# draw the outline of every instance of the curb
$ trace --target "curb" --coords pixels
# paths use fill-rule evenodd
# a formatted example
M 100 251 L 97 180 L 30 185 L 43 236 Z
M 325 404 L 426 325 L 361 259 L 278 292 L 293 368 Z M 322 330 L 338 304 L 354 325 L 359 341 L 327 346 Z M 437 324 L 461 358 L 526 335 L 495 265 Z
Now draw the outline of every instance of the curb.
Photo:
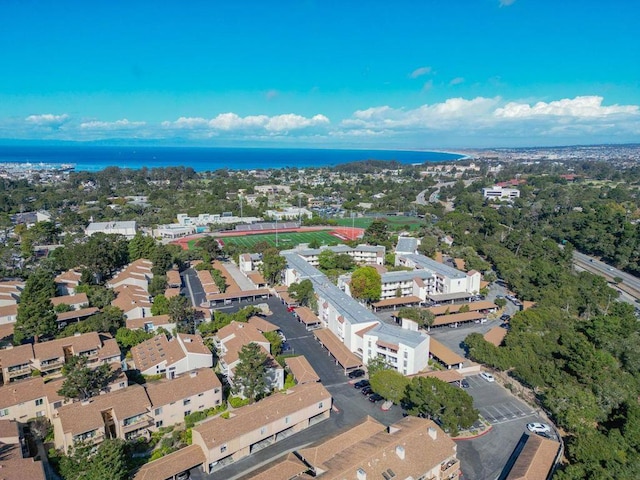
M 463 441 L 476 439 L 485 435 L 493 429 L 493 425 L 491 425 L 491 426 L 481 433 L 475 436 L 470 437 L 458 438 L 452 438 L 452 440 L 457 441 Z

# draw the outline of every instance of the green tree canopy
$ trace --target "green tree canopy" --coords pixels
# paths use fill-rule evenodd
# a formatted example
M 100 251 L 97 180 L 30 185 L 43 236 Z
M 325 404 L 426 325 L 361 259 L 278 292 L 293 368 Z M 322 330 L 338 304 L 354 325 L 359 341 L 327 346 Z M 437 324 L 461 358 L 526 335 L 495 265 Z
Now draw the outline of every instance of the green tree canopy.
M 380 300 L 381 294 L 381 290 L 382 284 L 380 275 L 375 268 L 368 266 L 364 266 L 355 270 L 352 275 L 350 285 L 351 294 L 354 298 L 365 301 L 369 303 Z
M 268 386 L 267 379 L 267 354 L 257 343 L 250 343 L 242 347 L 239 353 L 239 362 L 236 367 L 233 382 L 233 389 L 235 393 L 241 394 L 252 403 L 262 397 L 267 391 Z
M 27 280 L 18 305 L 17 318 L 14 329 L 14 343 L 19 344 L 28 339 L 33 338 L 37 341 L 40 336 L 53 336 L 57 330 L 56 315 L 50 299 L 55 296 L 55 284 L 51 273 L 42 269 L 38 269 Z
M 288 292 L 300 305 L 309 307 L 314 308 L 316 303 L 316 299 L 312 282 L 308 278 L 298 283 L 293 283 L 288 287 Z
M 370 382 L 372 390 L 393 403 L 398 404 L 405 398 L 407 386 L 409 385 L 410 381 L 409 379 L 397 371 L 390 369 L 378 370 L 372 377 L 370 374 Z
M 286 267 L 286 259 L 282 257 L 277 249 L 273 248 L 268 248 L 263 253 L 263 263 L 260 268 L 265 279 L 270 285 L 274 285 L 280 282 L 282 273 Z
M 98 394 L 106 388 L 112 378 L 111 367 L 107 364 L 103 364 L 93 370 L 87 366 L 87 358 L 81 355 L 75 355 L 68 358 L 63 368 L 63 372 L 65 379 L 60 390 L 58 390 L 58 394 L 66 398 L 82 400 L 92 397 Z

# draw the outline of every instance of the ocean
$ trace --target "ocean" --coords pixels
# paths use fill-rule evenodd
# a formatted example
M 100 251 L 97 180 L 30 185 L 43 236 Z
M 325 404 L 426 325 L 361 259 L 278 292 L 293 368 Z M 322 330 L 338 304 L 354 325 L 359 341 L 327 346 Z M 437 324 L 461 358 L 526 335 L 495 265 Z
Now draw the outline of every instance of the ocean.
M 98 171 L 110 166 L 133 169 L 178 166 L 192 167 L 195 171 L 209 171 L 223 169 L 244 170 L 295 167 L 301 168 L 330 166 L 364 160 L 395 160 L 404 164 L 420 164 L 425 162 L 452 161 L 465 157 L 460 154 L 426 151 L 311 149 L 241 148 L 150 147 L 89 146 L 0 146 L 0 163 L 29 163 L 36 167 L 40 164 L 51 165 L 72 164 L 77 171 Z

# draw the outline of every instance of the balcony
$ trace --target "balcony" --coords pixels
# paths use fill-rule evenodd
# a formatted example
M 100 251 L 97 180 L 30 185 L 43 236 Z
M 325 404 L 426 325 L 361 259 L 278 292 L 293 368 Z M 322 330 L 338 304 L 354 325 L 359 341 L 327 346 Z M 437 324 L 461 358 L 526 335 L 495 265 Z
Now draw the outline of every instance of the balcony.
M 51 359 L 53 360 L 44 361 L 40 363 L 40 367 L 39 369 L 43 372 L 48 372 L 48 371 L 61 368 L 65 363 L 64 359 Z
M 460 461 L 454 458 L 442 464 L 441 465 L 441 478 L 446 479 L 452 478 L 456 478 L 458 472 L 460 468 Z
M 105 433 L 101 431 L 95 431 L 82 434 L 73 436 L 73 442 L 76 443 L 82 442 L 86 444 L 95 444 L 103 442 L 105 439 Z
M 31 370 L 30 364 L 26 364 L 17 366 L 13 367 L 10 367 L 7 371 L 7 375 L 9 378 L 13 378 L 27 374 L 30 374 Z
M 124 419 L 122 426 L 122 430 L 124 434 L 140 429 L 145 428 L 149 428 L 154 426 L 154 422 L 153 418 L 146 414 L 142 414 L 135 420 L 131 419 Z M 124 423 L 127 422 L 127 424 Z

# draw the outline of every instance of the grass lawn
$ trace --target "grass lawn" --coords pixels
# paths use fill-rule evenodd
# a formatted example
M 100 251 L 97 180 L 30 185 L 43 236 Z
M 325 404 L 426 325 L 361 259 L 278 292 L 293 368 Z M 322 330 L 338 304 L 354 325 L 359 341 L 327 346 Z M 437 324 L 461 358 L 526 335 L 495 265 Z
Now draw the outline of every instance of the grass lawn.
M 380 218 L 388 222 L 390 227 L 392 228 L 399 225 L 409 225 L 411 231 L 419 228 L 419 226 L 424 224 L 424 220 L 416 217 L 394 216 L 381 216 Z M 360 217 L 353 219 L 353 226 L 360 228 L 367 228 L 372 223 L 375 218 L 373 217 Z M 352 227 L 352 218 L 343 218 L 341 219 L 336 219 L 338 224 L 341 226 Z
M 327 245 L 344 243 L 340 239 L 330 234 L 329 231 L 314 231 L 310 232 L 288 232 L 278 233 L 278 247 L 294 247 L 301 243 L 310 243 L 314 238 L 321 244 Z M 268 234 L 257 234 L 218 238 L 223 244 L 234 243 L 240 246 L 244 249 L 251 249 L 256 243 L 265 241 L 274 246 L 276 245 L 276 233 Z

